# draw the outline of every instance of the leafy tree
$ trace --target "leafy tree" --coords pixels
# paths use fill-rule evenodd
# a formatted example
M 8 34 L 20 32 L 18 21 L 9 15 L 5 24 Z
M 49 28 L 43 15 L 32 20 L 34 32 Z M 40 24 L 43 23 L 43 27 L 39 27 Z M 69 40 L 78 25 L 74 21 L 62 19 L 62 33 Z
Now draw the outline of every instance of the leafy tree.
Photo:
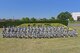
M 52 20 L 55 20 L 55 17 L 51 17 Z
M 30 20 L 27 16 L 25 19 L 28 24 L 30 21 Z
M 31 20 L 27 17 L 25 18 L 24 16 L 21 20 L 22 22 L 29 23 L 30 21 Z
M 64 20 L 68 20 L 69 18 L 69 20 L 73 18 L 72 17 L 71 13 L 67 12 L 61 12 L 57 17 L 57 19 Z M 73 20 L 71 20 L 71 21 L 72 21 Z
M 29 20 L 34 23 L 35 21 L 36 23 L 36 19 L 34 17 Z
M 48 20 L 45 18 L 41 19 L 45 22 Z
M 72 18 L 70 18 L 69 21 L 74 21 L 74 19 Z
M 47 19 L 45 18 L 41 19 L 40 18 L 40 22 L 47 22 Z
M 4 17 L 2 20 L 6 20 Z
M 25 18 L 24 17 L 20 20 L 23 22 L 26 22 Z

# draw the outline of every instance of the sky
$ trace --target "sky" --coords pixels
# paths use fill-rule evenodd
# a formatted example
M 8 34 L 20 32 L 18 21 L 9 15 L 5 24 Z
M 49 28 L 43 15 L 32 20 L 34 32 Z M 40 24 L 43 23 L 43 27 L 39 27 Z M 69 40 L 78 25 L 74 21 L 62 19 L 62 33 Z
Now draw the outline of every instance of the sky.
M 74 12 L 80 12 L 80 0 L 0 0 L 0 19 L 6 18 L 7 19 L 11 19 L 9 18 L 14 19 L 12 18 L 17 19 L 19 19 L 23 17 L 28 17 L 33 18 L 31 17 L 40 18 L 49 18 L 53 16 L 54 17 L 56 17 L 60 12 L 64 12 L 67 11 L 71 13 Z

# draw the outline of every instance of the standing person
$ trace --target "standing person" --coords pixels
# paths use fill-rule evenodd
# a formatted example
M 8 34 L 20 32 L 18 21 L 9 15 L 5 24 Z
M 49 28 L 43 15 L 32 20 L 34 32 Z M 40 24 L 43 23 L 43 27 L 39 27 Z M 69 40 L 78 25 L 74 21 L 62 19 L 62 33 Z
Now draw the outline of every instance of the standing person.
M 7 26 L 6 31 L 6 38 L 10 37 L 9 36 L 9 28 Z
M 6 27 L 3 26 L 3 30 L 2 35 L 3 33 L 3 38 L 7 37 L 6 36 Z
M 24 27 L 23 30 L 23 36 L 25 39 L 26 35 L 26 27 Z

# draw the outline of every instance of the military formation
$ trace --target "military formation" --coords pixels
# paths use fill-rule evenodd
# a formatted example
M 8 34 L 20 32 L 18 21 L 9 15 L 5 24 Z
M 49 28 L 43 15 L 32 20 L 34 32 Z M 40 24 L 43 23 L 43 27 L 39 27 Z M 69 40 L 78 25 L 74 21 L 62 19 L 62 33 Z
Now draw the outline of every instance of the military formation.
M 17 27 L 11 26 L 13 27 L 8 26 L 10 27 L 3 27 L 3 33 L 2 31 L 3 37 L 4 38 L 58 38 L 71 37 L 77 37 L 78 32 L 77 34 L 76 30 L 69 30 L 69 28 L 61 27 L 63 26 L 59 27 L 48 26 L 44 27 L 46 26 L 39 26 L 31 27 L 33 26 L 23 27 Z

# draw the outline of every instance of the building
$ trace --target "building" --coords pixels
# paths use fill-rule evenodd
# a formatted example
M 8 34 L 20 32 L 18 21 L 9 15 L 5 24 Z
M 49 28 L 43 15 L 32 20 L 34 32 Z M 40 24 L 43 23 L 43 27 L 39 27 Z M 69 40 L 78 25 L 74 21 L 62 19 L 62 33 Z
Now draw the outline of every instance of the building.
M 80 21 L 80 12 L 73 12 L 72 15 L 73 19 L 76 21 Z

